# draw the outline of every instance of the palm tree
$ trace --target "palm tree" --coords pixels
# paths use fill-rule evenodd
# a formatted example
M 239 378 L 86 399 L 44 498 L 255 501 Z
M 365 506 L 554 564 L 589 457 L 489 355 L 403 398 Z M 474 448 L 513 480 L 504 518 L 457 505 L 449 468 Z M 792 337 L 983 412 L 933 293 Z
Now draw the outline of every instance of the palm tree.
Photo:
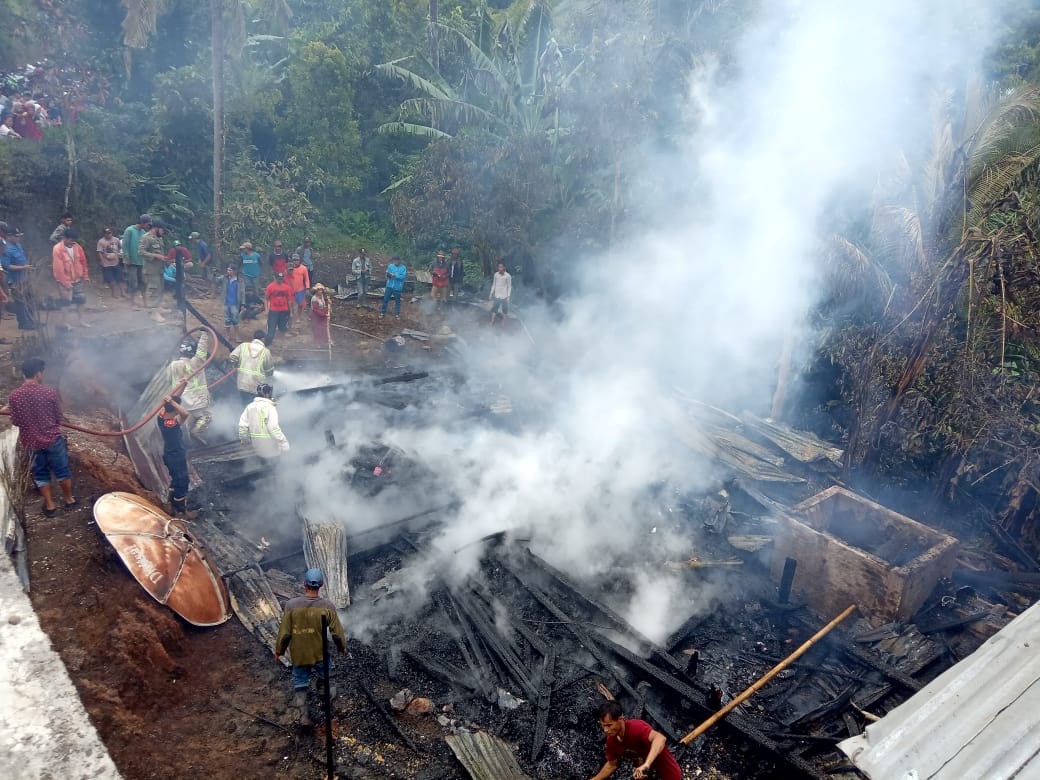
M 999 274 L 1002 259 L 1036 251 L 1031 240 L 1023 239 L 1023 223 L 1007 216 L 1020 205 L 1014 188 L 1024 174 L 1040 165 L 1040 148 L 1036 120 L 1040 113 L 1040 92 L 1035 87 L 988 99 L 969 87 L 964 114 L 956 119 L 949 113 L 953 101 L 944 100 L 928 156 L 917 171 L 904 160 L 902 173 L 891 195 L 878 197 L 865 247 L 836 237 L 832 245 L 837 279 L 847 287 L 861 292 L 873 290 L 877 321 L 889 324 L 874 326 L 875 336 L 864 363 L 865 369 L 853 384 L 869 383 L 884 375 L 883 364 L 896 366 L 886 400 L 875 405 L 875 395 L 861 387 L 852 394 L 858 399 L 847 447 L 848 468 L 861 436 L 869 433 L 871 441 L 879 441 L 889 423 L 895 420 L 906 398 L 936 361 L 936 347 L 942 334 L 963 340 L 965 366 L 979 327 L 978 289 L 986 287 L 987 275 Z M 999 315 L 999 352 L 1005 349 L 1006 308 L 1003 304 L 990 308 Z
M 211 42 L 211 77 L 213 108 L 212 129 L 213 182 L 212 186 L 213 242 L 220 242 L 223 237 L 222 219 L 223 215 L 224 145 L 225 134 L 224 121 L 225 74 L 224 64 L 229 49 L 237 57 L 245 40 L 245 0 L 210 0 Z M 124 43 L 129 48 L 143 49 L 157 32 L 158 19 L 165 9 L 164 0 L 122 0 L 128 11 L 122 24 Z M 262 18 L 269 19 L 277 26 L 286 27 L 293 14 L 285 0 L 259 0 L 257 11 Z M 231 22 L 230 27 L 225 28 L 225 14 Z M 235 43 L 228 47 L 229 36 Z
M 466 126 L 480 126 L 503 140 L 516 135 L 552 134 L 559 124 L 558 97 L 580 64 L 563 75 L 558 47 L 551 36 L 551 14 L 549 0 L 520 0 L 504 12 L 495 15 L 484 7 L 479 9 L 475 27 L 481 36 L 476 40 L 465 32 L 432 19 L 435 3 L 431 3 L 431 28 L 457 47 L 470 62 L 463 80 L 459 86 L 451 85 L 433 64 L 416 55 L 377 65 L 376 70 L 386 76 L 404 81 L 420 93 L 419 97 L 404 101 L 401 106 L 402 116 L 423 116 L 429 123 L 424 125 L 402 120 L 381 125 L 378 132 L 410 134 L 433 138 L 451 136 L 448 130 Z

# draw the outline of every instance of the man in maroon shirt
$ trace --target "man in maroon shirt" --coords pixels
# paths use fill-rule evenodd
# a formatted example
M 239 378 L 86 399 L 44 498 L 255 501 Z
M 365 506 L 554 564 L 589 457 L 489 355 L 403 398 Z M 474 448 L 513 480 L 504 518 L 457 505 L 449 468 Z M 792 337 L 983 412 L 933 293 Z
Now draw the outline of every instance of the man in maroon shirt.
M 71 491 L 71 472 L 69 466 L 66 438 L 61 432 L 60 424 L 63 416 L 58 391 L 42 384 L 45 364 L 41 358 L 33 357 L 23 362 L 22 369 L 25 380 L 23 384 L 10 393 L 8 405 L 12 423 L 19 428 L 20 442 L 32 456 L 32 469 L 34 481 L 44 500 L 44 514 L 51 518 L 58 512 L 51 491 L 52 473 L 57 478 L 64 497 L 64 506 L 68 508 L 78 505 Z
M 597 710 L 597 718 L 607 738 L 606 747 L 606 763 L 591 780 L 604 780 L 614 774 L 622 757 L 630 759 L 634 764 L 633 777 L 637 780 L 652 778 L 659 780 L 682 780 L 682 774 L 677 762 L 666 747 L 666 737 L 644 721 L 636 719 L 626 719 L 619 704 L 615 701 L 607 701 Z
M 265 293 L 265 307 L 267 312 L 268 326 L 266 343 L 269 348 L 274 345 L 276 330 L 280 330 L 284 333 L 288 330 L 290 314 L 290 307 L 293 296 L 292 288 L 285 281 L 284 273 L 276 273 L 274 281 L 267 286 Z

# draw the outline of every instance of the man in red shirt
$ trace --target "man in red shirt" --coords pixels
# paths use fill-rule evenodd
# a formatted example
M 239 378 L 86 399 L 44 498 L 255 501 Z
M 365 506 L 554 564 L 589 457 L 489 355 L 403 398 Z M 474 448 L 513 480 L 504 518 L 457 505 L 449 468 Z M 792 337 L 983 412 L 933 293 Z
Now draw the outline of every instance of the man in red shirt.
M 59 511 L 53 499 L 51 487 L 52 473 L 57 478 L 64 497 L 64 507 L 69 508 L 78 505 L 71 491 L 71 472 L 69 466 L 66 438 L 61 431 L 62 413 L 60 399 L 56 390 L 42 384 L 45 364 L 41 358 L 33 357 L 23 362 L 22 369 L 25 380 L 23 384 L 10 393 L 8 407 L 12 423 L 19 428 L 20 442 L 32 458 L 32 472 L 34 481 L 44 500 L 44 514 L 51 518 Z
M 285 282 L 285 274 L 276 272 L 274 282 L 268 285 L 265 292 L 265 307 L 267 314 L 268 326 L 266 343 L 269 348 L 274 345 L 276 330 L 280 330 L 284 333 L 288 331 L 290 316 L 290 307 L 293 296 L 292 288 Z
M 637 780 L 652 778 L 659 780 L 682 780 L 682 774 L 678 764 L 666 747 L 666 737 L 644 721 L 636 719 L 626 719 L 619 704 L 615 701 L 607 701 L 597 710 L 597 718 L 607 738 L 606 747 L 606 763 L 591 780 L 604 780 L 614 774 L 622 757 L 630 759 L 634 763 L 633 777 Z

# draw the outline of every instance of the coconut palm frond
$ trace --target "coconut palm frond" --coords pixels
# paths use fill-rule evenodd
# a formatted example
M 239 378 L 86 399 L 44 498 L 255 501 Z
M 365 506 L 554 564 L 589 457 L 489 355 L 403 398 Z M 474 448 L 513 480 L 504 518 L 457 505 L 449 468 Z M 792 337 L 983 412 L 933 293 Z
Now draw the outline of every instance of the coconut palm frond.
M 398 64 L 404 60 L 397 60 L 375 65 L 374 69 L 385 76 L 406 82 L 413 88 L 434 99 L 451 100 L 456 99 L 446 84 L 442 86 L 429 79 L 423 77 L 411 70 Z
M 887 299 L 894 286 L 890 277 L 883 267 L 878 264 L 858 245 L 839 235 L 833 235 L 828 248 L 831 286 L 836 297 L 844 299 L 868 297 L 875 294 Z
M 956 153 L 952 125 L 949 121 L 941 123 L 934 133 L 929 156 L 922 167 L 920 181 L 924 203 L 939 207 L 948 189 L 953 173 L 951 165 Z
M 1023 172 L 1040 161 L 1040 144 L 1020 154 L 1006 156 L 995 164 L 984 167 L 974 178 L 969 188 L 969 200 L 971 204 L 967 217 L 968 225 L 980 225 L 993 208 L 995 202 L 1006 195 L 1013 187 Z
M 413 176 L 409 175 L 390 183 L 390 185 L 380 192 L 380 194 L 386 194 L 391 193 L 412 180 Z
M 437 27 L 449 35 L 455 37 L 463 46 L 477 68 L 490 74 L 494 77 L 493 82 L 499 95 L 509 96 L 512 92 L 513 82 L 504 75 L 495 61 L 472 40 L 460 31 L 438 22 Z
M 450 134 L 434 128 L 422 125 L 397 121 L 386 123 L 377 127 L 376 132 L 381 134 L 400 135 L 410 135 L 434 139 L 443 138 L 452 138 Z
M 988 112 L 970 138 L 967 152 L 972 166 L 984 164 L 995 147 L 1024 125 L 1034 123 L 1040 113 L 1040 89 L 1032 87 L 1016 90 L 1000 101 Z
M 401 105 L 401 110 L 407 113 L 414 113 L 432 118 L 443 119 L 448 119 L 461 124 L 475 124 L 479 122 L 491 125 L 499 124 L 500 120 L 493 114 L 479 107 L 467 102 L 458 100 L 425 97 L 406 100 Z

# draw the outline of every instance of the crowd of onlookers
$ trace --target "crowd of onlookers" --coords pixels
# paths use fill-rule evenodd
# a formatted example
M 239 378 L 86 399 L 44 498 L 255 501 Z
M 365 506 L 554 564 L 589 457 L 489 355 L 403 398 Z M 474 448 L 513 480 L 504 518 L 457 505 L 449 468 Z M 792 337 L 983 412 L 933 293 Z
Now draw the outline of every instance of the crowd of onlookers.
M 38 62 L 13 73 L 0 73 L 0 138 L 15 138 L 41 140 L 43 128 L 62 125 L 66 121 L 74 120 L 76 114 L 86 109 L 88 100 L 101 106 L 107 101 L 108 89 L 104 77 L 92 70 L 58 66 L 45 62 Z

